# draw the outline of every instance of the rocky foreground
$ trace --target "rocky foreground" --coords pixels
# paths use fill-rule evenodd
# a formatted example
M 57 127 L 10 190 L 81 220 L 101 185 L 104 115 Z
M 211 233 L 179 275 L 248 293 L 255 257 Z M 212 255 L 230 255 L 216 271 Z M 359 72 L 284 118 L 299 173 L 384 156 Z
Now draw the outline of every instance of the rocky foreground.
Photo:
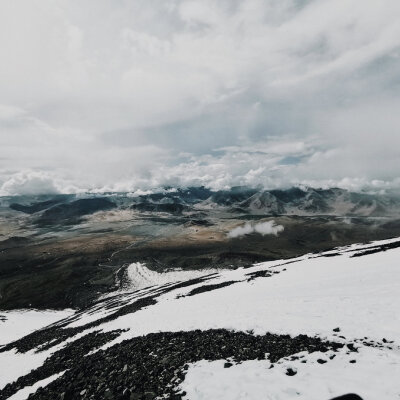
M 261 336 L 219 329 L 219 330 L 156 333 L 128 340 L 105 350 L 101 350 L 82 359 L 89 351 L 99 348 L 103 344 L 117 336 L 120 332 L 96 333 L 85 336 L 53 354 L 43 366 L 12 384 L 5 387 L 0 394 L 0 398 L 4 399 L 13 394 L 21 387 L 46 378 L 60 372 L 66 371 L 60 378 L 28 397 L 34 399 L 128 399 L 132 400 L 162 398 L 180 399 L 186 394 L 177 387 L 184 379 L 188 364 L 201 360 L 228 360 L 224 367 L 229 368 L 232 364 L 250 360 L 263 360 L 267 357 L 273 363 L 284 357 L 299 358 L 295 354 L 304 351 L 325 353 L 329 350 L 335 350 L 345 347 L 343 343 L 331 342 L 302 335 L 293 338 L 288 335 L 278 335 L 268 334 Z M 297 374 L 293 369 L 287 369 L 287 375 Z M 356 348 L 350 345 L 347 351 L 355 352 Z M 321 363 L 326 363 L 325 359 L 321 359 Z

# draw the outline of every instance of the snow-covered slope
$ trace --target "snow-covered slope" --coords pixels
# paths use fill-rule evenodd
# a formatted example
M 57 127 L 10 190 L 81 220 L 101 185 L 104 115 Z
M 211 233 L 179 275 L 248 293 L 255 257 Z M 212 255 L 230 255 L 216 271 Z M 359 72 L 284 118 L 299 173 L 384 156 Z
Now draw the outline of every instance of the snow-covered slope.
M 158 286 L 166 284 L 188 280 L 201 277 L 218 271 L 215 269 L 206 269 L 185 271 L 181 269 L 176 269 L 160 273 L 147 268 L 143 263 L 138 262 L 128 265 L 126 272 L 126 282 L 124 282 L 123 287 L 126 291 L 133 288 L 140 289 L 152 286 Z
M 36 330 L 44 327 L 55 322 L 65 318 L 73 314 L 75 310 L 69 309 L 71 310 L 61 310 L 57 311 L 51 310 L 22 310 L 0 311 L 0 346 L 16 340 Z
M 52 398 L 55 392 L 80 393 L 80 398 L 104 398 L 120 390 L 119 398 L 130 398 L 136 385 L 128 386 L 130 374 L 140 374 L 134 357 L 141 352 L 158 364 L 154 371 L 143 376 L 159 375 L 158 380 L 167 379 L 170 391 L 186 391 L 179 396 L 192 399 L 228 398 L 305 399 L 328 399 L 349 391 L 357 392 L 365 399 L 394 399 L 400 397 L 400 385 L 397 379 L 400 374 L 400 265 L 400 239 L 394 239 L 363 245 L 355 245 L 319 254 L 306 255 L 295 259 L 257 264 L 250 268 L 219 272 L 176 282 L 176 275 L 171 279 L 159 279 L 160 284 L 154 285 L 156 277 L 151 279 L 152 286 L 138 290 L 125 290 L 103 299 L 89 309 L 82 311 L 0 350 L 0 365 L 9 367 L 1 376 L 0 387 L 4 387 L 0 399 L 15 394 L 38 381 L 67 370 L 63 376 L 35 395 L 37 399 Z M 104 368 L 109 368 L 114 380 L 100 379 L 101 371 L 97 369 L 101 358 Z M 165 393 L 151 385 L 146 398 L 155 398 L 157 393 Z M 28 373 L 31 368 L 36 369 L 31 374 L 21 378 L 17 384 L 5 385 Z M 176 346 L 187 353 L 177 356 Z M 257 353 L 251 354 L 252 346 L 257 346 Z M 186 347 L 191 340 L 190 357 Z M 215 336 L 219 338 L 218 345 L 213 342 Z M 168 335 L 161 332 L 177 332 Z M 147 365 L 143 355 L 142 364 Z

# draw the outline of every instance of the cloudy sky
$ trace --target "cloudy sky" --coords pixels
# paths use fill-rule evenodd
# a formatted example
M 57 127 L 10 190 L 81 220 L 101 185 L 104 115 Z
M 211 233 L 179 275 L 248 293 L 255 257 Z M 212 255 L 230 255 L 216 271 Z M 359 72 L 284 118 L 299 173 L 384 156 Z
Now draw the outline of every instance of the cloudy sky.
M 352 189 L 400 187 L 400 0 L 46 0 L 1 0 L 0 8 L 0 194 L 105 190 L 136 191 L 168 185 L 205 185 L 216 189 L 240 184 L 285 187 L 297 184 L 316 186 L 339 186 Z

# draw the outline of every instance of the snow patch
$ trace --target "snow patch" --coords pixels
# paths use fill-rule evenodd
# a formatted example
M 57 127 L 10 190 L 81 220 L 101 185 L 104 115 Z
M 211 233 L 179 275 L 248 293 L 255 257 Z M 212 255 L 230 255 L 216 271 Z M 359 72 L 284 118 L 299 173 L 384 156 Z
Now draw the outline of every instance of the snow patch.
M 28 398 L 30 394 L 35 393 L 40 387 L 44 387 L 60 377 L 66 372 L 64 371 L 60 373 L 59 373 L 47 378 L 37 382 L 34 385 L 25 387 L 10 397 L 9 398 L 8 400 L 24 400 Z
M 356 393 L 366 400 L 380 399 L 385 400 L 392 400 L 400 397 L 400 385 L 395 377 L 400 375 L 400 353 L 373 348 L 361 348 L 358 353 L 346 354 L 345 349 L 335 353 L 299 353 L 300 360 L 292 361 L 285 359 L 271 367 L 271 363 L 267 360 L 260 361 L 256 360 L 246 361 L 240 364 L 235 364 L 229 368 L 224 368 L 225 360 L 210 362 L 204 360 L 190 365 L 184 381 L 180 386 L 181 390 L 187 392 L 183 399 L 198 400 L 206 400 L 210 399 L 229 400 L 239 399 L 254 400 L 264 399 L 269 400 L 315 400 L 328 399 L 348 393 Z M 293 377 L 286 374 L 288 367 L 297 372 Z M 318 363 L 317 359 L 329 361 L 323 364 Z M 328 358 L 335 354 L 334 360 Z M 355 359 L 356 363 L 349 363 Z
M 129 265 L 127 269 L 128 287 L 133 288 L 140 289 L 152 286 L 190 280 L 208 275 L 212 273 L 220 272 L 221 270 L 212 269 L 192 270 L 186 270 L 176 269 L 165 272 L 159 272 L 149 269 L 143 263 L 137 262 Z
M 51 324 L 74 314 L 75 310 L 69 309 L 59 311 L 53 310 L 26 310 L 4 311 L 0 311 L 0 346 L 4 345 L 23 337 L 36 330 Z
M 51 353 L 48 351 L 35 353 L 34 350 L 24 353 L 19 353 L 14 349 L 6 352 L 0 353 L 0 365 L 1 369 L 0 378 L 0 390 L 7 384 L 17 380 L 21 376 L 28 374 L 32 370 L 40 367 Z
M 334 257 L 325 257 L 310 255 L 296 259 L 262 263 L 250 268 L 222 272 L 206 283 L 174 290 L 157 298 L 157 303 L 132 314 L 122 316 L 115 320 L 102 324 L 101 329 L 107 330 L 131 328 L 112 343 L 158 331 L 202 330 L 223 328 L 244 331 L 251 329 L 257 334 L 273 333 L 297 335 L 301 333 L 312 336 L 317 335 L 334 340 L 342 340 L 337 336 L 342 335 L 349 340 L 367 336 L 374 341 L 381 341 L 383 337 L 393 340 L 397 340 L 400 327 L 400 269 L 398 265 L 400 249 L 394 249 L 361 257 L 351 258 L 352 254 L 364 246 L 355 246 Z M 240 281 L 229 286 L 188 297 L 182 297 L 196 287 L 225 281 Z M 248 282 L 249 274 L 259 271 L 276 272 L 269 277 L 259 277 Z M 337 327 L 341 328 L 341 334 L 335 334 L 332 330 Z

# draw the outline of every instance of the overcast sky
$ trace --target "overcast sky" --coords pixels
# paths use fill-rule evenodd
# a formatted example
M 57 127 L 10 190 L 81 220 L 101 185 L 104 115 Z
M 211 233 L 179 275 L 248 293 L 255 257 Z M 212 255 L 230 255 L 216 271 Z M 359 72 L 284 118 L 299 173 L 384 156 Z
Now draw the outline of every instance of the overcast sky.
M 168 185 L 204 185 L 217 189 L 239 184 L 252 186 L 260 184 L 268 188 L 301 184 L 320 187 L 339 186 L 351 189 L 400 187 L 400 0 L 15 0 L 1 0 L 0 8 L 0 194 L 104 190 L 137 191 Z

